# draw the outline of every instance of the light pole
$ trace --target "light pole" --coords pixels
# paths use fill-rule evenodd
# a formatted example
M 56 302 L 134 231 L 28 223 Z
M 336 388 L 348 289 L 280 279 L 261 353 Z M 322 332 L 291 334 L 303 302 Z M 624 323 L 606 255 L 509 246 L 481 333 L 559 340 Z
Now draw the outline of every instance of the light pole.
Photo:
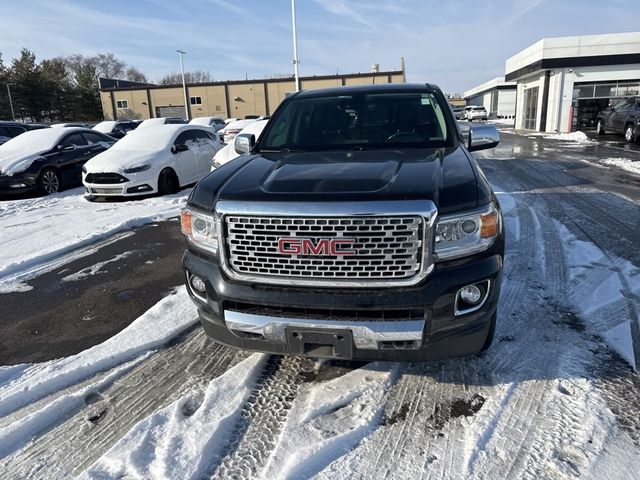
M 9 83 L 6 84 L 7 89 L 10 106 L 11 112 L 12 120 L 15 121 L 15 115 L 12 100 L 10 89 L 10 85 L 13 85 Z
M 298 59 L 297 46 L 296 23 L 295 0 L 291 0 L 292 19 L 293 41 L 293 52 L 294 56 L 293 61 L 296 92 L 300 92 L 300 84 L 298 68 L 299 61 Z
M 189 115 L 188 101 L 186 83 L 185 78 L 184 67 L 183 56 L 186 52 L 179 49 L 175 52 L 179 53 L 180 59 L 181 70 L 183 89 L 185 105 L 185 118 L 187 121 L 190 120 Z

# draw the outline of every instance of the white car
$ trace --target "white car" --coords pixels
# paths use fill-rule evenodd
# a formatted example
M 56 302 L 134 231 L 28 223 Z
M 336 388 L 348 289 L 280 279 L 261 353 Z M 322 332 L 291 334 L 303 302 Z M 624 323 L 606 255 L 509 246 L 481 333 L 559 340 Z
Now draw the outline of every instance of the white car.
M 188 122 L 191 124 L 196 125 L 207 126 L 212 127 L 216 131 L 220 130 L 226 126 L 225 120 L 220 117 L 197 117 Z
M 235 141 L 226 145 L 213 156 L 211 171 L 215 169 L 235 158 L 237 158 L 240 154 L 236 152 L 235 147 Z M 254 122 L 253 122 L 241 130 L 240 134 L 253 134 L 257 140 L 269 120 L 259 120 Z
M 183 119 L 178 117 L 161 117 L 157 118 L 152 118 L 144 120 L 140 123 L 137 129 L 145 128 L 153 126 L 168 124 L 184 124 L 188 123 Z
M 210 128 L 193 125 L 159 125 L 136 130 L 135 135 L 128 135 L 119 141 L 109 150 L 96 156 L 84 165 L 82 178 L 88 200 L 98 196 L 131 196 L 158 193 L 162 194 L 175 193 L 182 187 L 197 182 L 210 171 L 210 160 L 221 147 L 217 138 Z
M 256 119 L 245 119 L 243 120 L 238 120 L 231 122 L 230 121 L 222 131 L 225 144 L 229 144 L 233 140 L 237 134 L 241 132 L 243 128 L 256 121 Z
M 484 106 L 467 106 L 465 110 L 465 118 L 470 121 L 477 120 L 487 120 L 488 115 L 486 110 Z

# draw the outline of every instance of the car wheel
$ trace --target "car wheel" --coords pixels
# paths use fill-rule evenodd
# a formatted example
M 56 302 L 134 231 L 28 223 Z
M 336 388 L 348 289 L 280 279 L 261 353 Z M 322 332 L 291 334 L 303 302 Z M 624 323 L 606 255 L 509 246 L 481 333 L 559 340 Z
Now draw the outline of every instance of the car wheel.
M 170 168 L 166 168 L 160 172 L 158 183 L 158 192 L 162 195 L 177 193 L 180 189 L 179 182 L 178 178 L 174 171 Z
M 62 182 L 59 174 L 56 170 L 52 169 L 44 169 L 40 174 L 37 181 L 38 190 L 43 194 L 47 195 L 59 192 L 62 188 Z
M 636 136 L 634 127 L 631 123 L 625 127 L 624 137 L 625 135 L 625 140 L 629 143 L 635 143 L 636 139 Z
M 496 325 L 497 315 L 497 310 L 491 318 L 489 331 L 488 333 L 485 342 L 482 347 L 480 351 L 485 351 L 489 349 L 492 343 L 494 338 Z
M 597 135 L 604 135 L 605 133 L 603 121 L 600 118 L 597 123 L 597 125 L 596 129 Z

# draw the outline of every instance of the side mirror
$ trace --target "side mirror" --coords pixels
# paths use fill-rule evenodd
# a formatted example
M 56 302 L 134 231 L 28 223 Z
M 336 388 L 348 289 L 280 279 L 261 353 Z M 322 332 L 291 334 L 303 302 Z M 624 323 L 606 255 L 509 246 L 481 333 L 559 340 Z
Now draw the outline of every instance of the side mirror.
M 236 152 L 241 155 L 250 152 L 255 144 L 255 135 L 251 134 L 239 134 L 235 137 L 234 144 L 234 148 Z
M 498 131 L 494 125 L 483 125 L 473 126 L 469 128 L 467 148 L 469 152 L 493 148 L 498 145 L 500 140 Z
M 173 146 L 172 151 L 174 154 L 182 152 L 189 150 L 189 147 L 185 144 L 178 144 Z

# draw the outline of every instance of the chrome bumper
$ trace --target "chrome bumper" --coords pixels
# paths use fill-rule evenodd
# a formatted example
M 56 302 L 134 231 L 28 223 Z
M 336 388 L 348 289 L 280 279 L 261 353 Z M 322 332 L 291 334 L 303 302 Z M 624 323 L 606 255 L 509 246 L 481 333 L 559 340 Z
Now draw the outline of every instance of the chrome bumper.
M 261 336 L 266 340 L 286 343 L 286 327 L 335 330 L 351 330 L 355 347 L 361 349 L 376 350 L 380 348 L 379 342 L 392 342 L 411 343 L 411 349 L 421 348 L 423 336 L 425 320 L 356 322 L 346 321 L 332 321 L 289 318 L 250 314 L 226 310 L 224 316 L 227 328 L 232 332 L 241 332 Z

